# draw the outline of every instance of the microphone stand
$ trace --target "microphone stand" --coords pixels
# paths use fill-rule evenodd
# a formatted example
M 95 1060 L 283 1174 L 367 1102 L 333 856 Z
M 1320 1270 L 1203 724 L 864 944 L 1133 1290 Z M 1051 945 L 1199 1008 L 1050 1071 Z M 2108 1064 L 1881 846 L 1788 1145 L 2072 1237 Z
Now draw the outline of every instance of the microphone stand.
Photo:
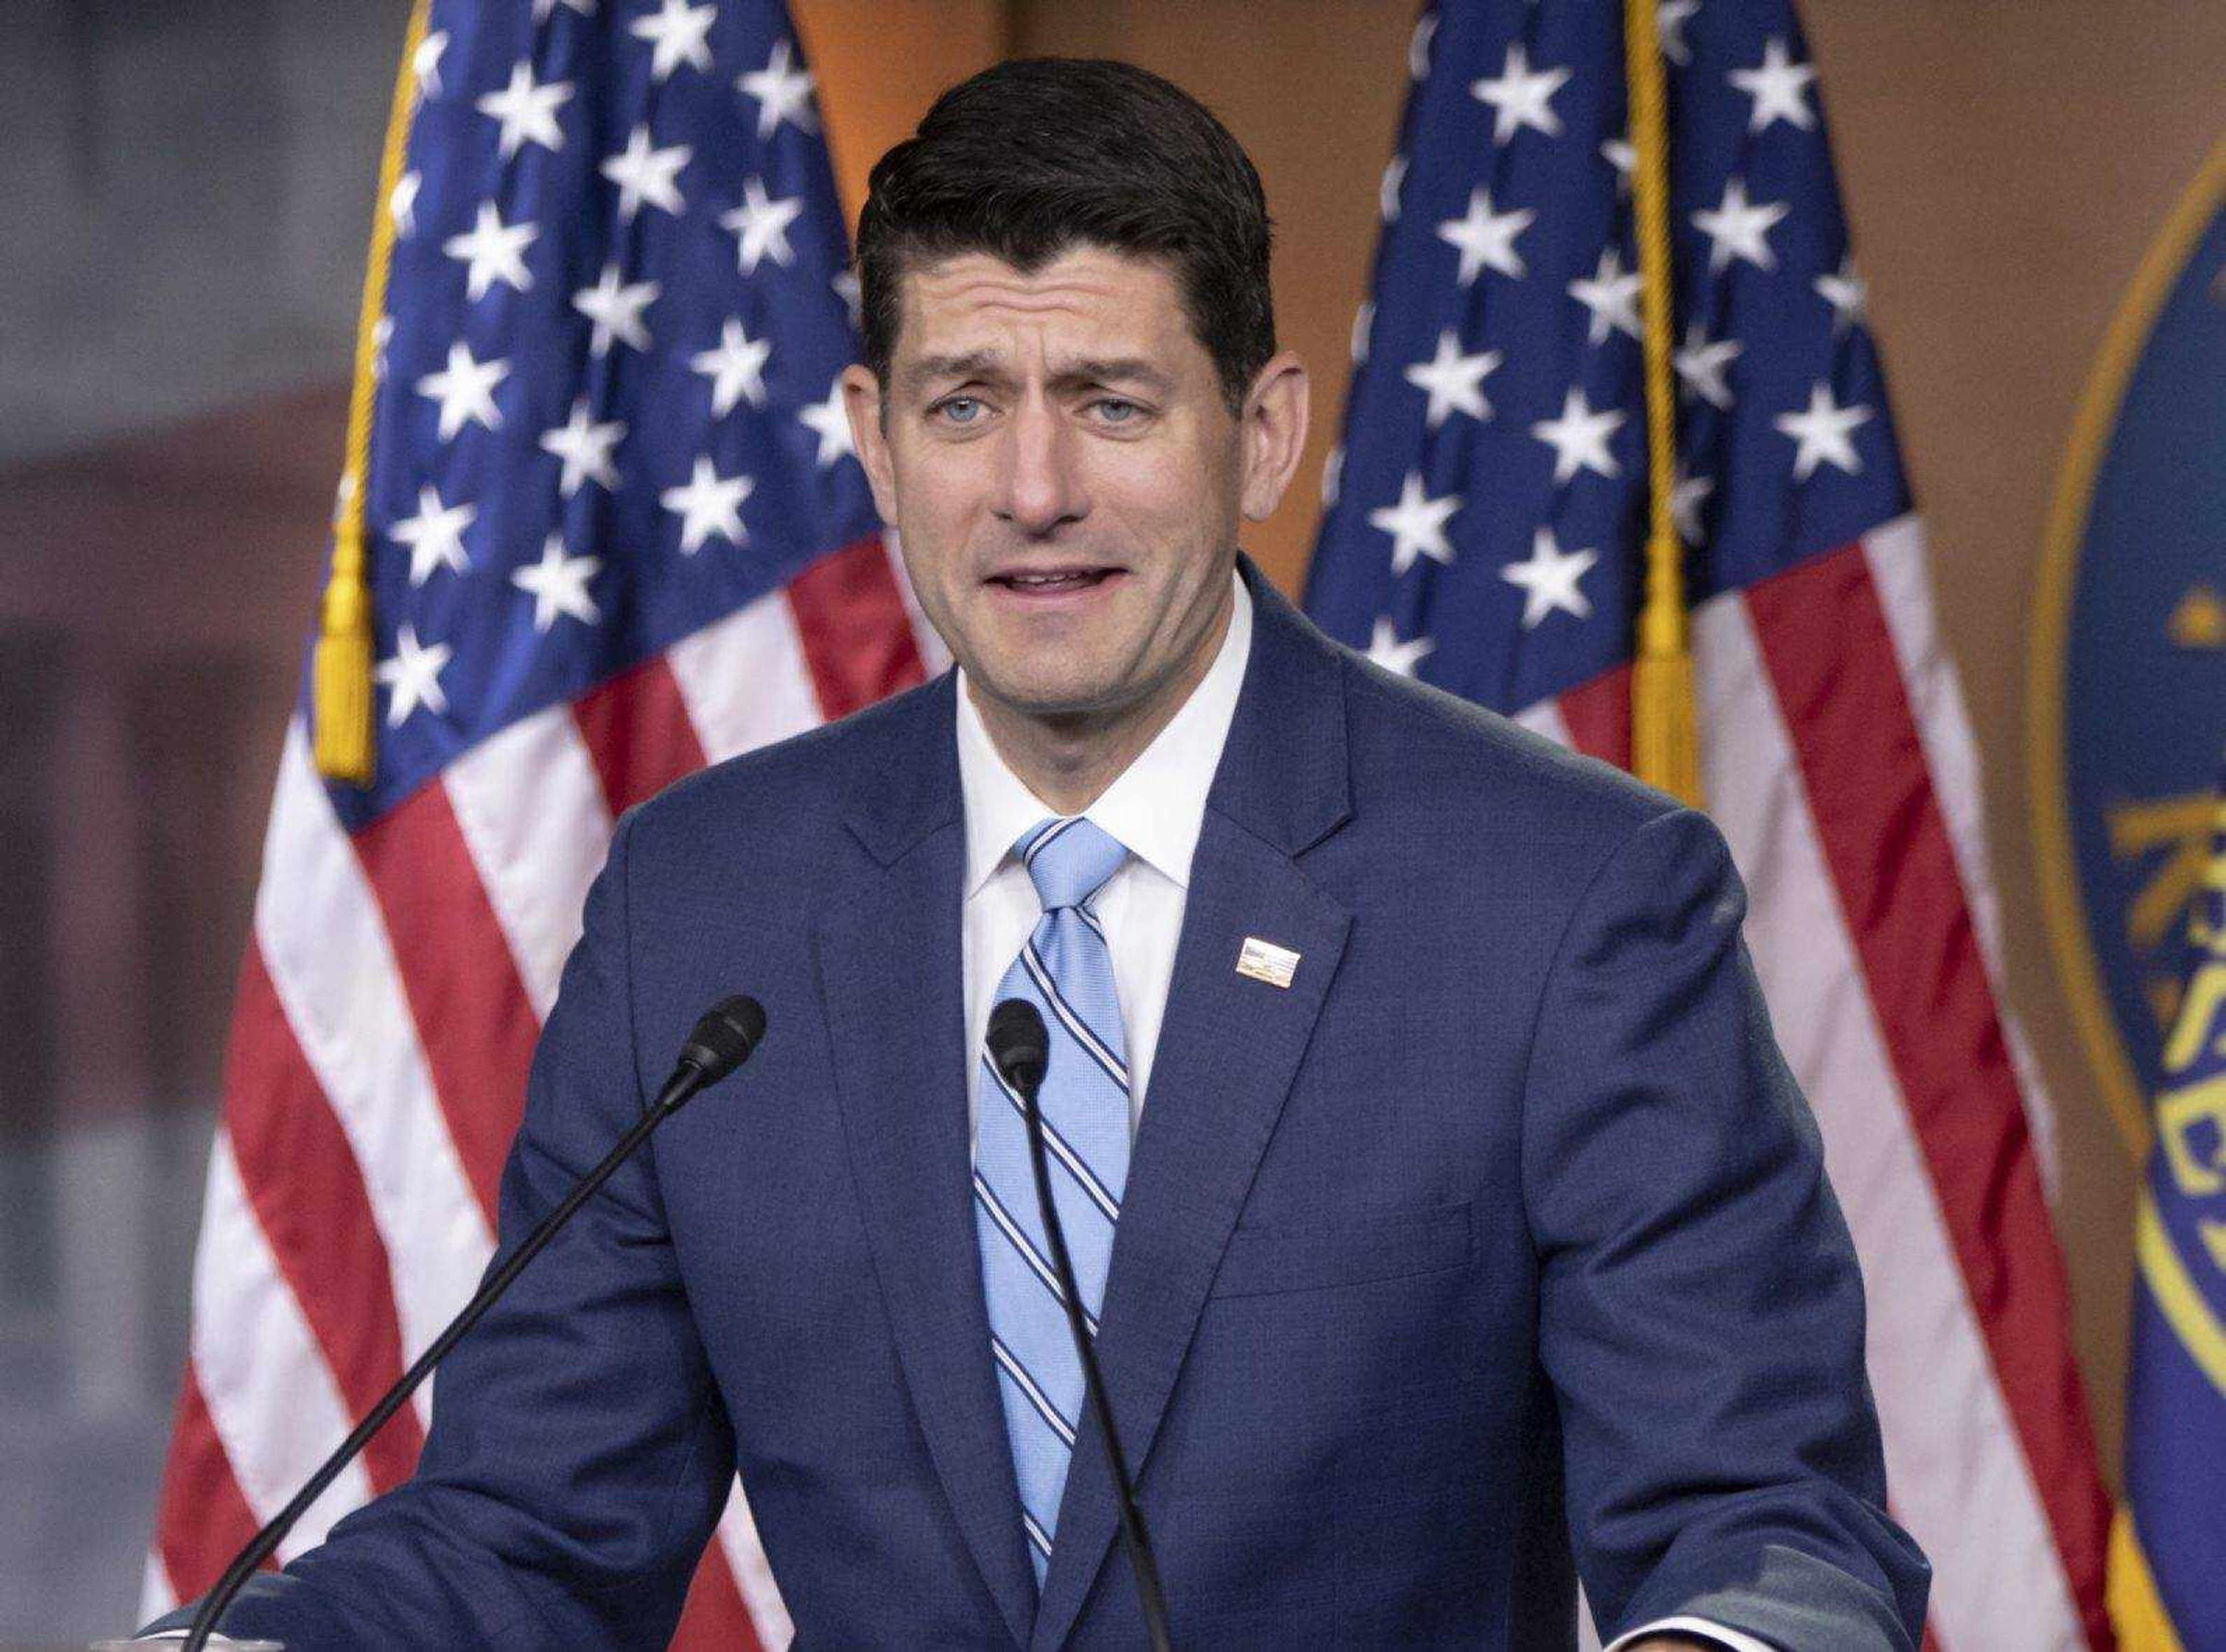
M 754 1001 L 741 997 L 727 1000 L 700 1020 L 681 1052 L 680 1064 L 655 1101 L 595 1167 L 544 1218 L 289 1502 L 241 1551 L 196 1613 L 181 1652 L 202 1652 L 223 1612 L 306 1511 L 574 1214 L 660 1124 L 709 1083 L 724 1077 L 746 1058 L 764 1031 L 764 1014 Z
M 1061 1289 L 1065 1314 L 1084 1372 L 1087 1398 L 1099 1426 L 1116 1485 L 1123 1544 L 1137 1584 L 1141 1605 L 1154 1652 L 1172 1652 L 1162 1585 L 1090 1336 L 1087 1331 L 1070 1252 L 1053 1199 L 1043 1123 L 1037 1093 L 1046 1069 L 1042 1023 L 1035 1022 L 1036 1058 L 998 1063 L 1023 1100 L 1035 1188 Z M 997 1007 L 1002 1014 L 1009 1005 L 1022 1005 L 1034 1017 L 1037 1013 L 1022 1000 L 1009 1000 Z

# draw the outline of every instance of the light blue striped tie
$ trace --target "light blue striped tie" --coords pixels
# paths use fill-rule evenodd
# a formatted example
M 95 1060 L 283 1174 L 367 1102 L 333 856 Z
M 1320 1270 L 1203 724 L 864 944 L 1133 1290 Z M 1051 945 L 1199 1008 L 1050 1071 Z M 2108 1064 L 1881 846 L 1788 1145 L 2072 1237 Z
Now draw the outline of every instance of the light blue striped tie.
M 1049 1059 L 1040 1092 L 1056 1207 L 1069 1247 L 1089 1334 L 1095 1336 L 1129 1155 L 1129 1106 L 1126 1045 L 1108 945 L 1087 901 L 1128 857 L 1123 844 L 1084 818 L 1040 822 L 1014 845 L 1038 891 L 1045 913 L 998 987 L 996 998 L 1021 997 L 1040 1008 L 1049 1034 Z M 977 1060 L 974 1205 L 992 1341 L 1030 1555 L 1040 1585 L 1047 1568 L 1057 1516 L 1085 1393 L 1034 1188 L 1022 1100 L 1002 1081 L 984 1050 Z

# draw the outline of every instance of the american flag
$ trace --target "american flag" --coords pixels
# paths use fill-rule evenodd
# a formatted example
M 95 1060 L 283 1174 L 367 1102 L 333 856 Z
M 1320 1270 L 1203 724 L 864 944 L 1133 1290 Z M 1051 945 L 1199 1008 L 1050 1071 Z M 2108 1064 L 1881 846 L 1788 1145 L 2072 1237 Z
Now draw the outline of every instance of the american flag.
M 1930 607 L 1924 536 L 1911 508 L 1800 25 L 1786 0 L 1661 0 L 1656 15 L 1666 66 L 1677 395 L 1676 514 L 1684 543 L 1705 803 L 1728 839 L 1752 895 L 1746 933 L 1787 1058 L 1815 1108 L 1869 1289 L 1868 1355 L 1895 1512 L 1936 1563 L 1929 1645 L 1952 1652 L 2108 1645 L 2101 1591 L 2108 1511 L 2069 1336 L 2067 1287 L 2051 1225 L 2047 1106 L 1998 989 L 2001 963 L 1972 741 Z M 1647 480 L 1622 6 L 1447 2 L 1421 15 L 1408 53 L 1412 84 L 1397 153 L 1383 178 L 1374 287 L 1352 329 L 1357 368 L 1308 596 L 1317 621 L 1385 664 L 1485 703 L 1585 753 L 1629 765 L 1634 621 L 1641 605 Z
M 307 696 L 284 748 L 238 1001 L 194 1274 L 193 1335 L 146 1590 L 149 1612 L 200 1592 L 467 1298 L 493 1251 L 498 1177 L 522 1108 L 528 1060 L 617 814 L 691 769 L 857 708 L 940 664 L 886 549 L 834 384 L 855 355 L 855 285 L 810 75 L 778 3 L 432 0 L 403 69 L 415 103 L 402 169 L 382 203 L 394 237 L 365 505 L 375 619 L 377 778 L 366 790 L 325 783 L 312 766 Z M 677 1645 L 784 1645 L 790 1628 L 738 1496 L 698 1573 Z M 423 1391 L 299 1525 L 280 1559 L 316 1544 L 337 1517 L 411 1472 L 429 1413 Z

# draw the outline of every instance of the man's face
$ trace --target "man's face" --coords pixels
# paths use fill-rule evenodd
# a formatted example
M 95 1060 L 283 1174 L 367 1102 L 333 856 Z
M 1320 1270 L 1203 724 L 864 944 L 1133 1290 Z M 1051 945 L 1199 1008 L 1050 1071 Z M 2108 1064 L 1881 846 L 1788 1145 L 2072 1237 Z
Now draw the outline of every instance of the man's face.
M 1186 692 L 1209 661 L 1227 614 L 1239 516 L 1266 516 L 1288 479 L 1288 403 L 1296 394 L 1298 436 L 1303 440 L 1303 370 L 1271 364 L 1260 383 L 1278 384 L 1271 416 L 1231 415 L 1212 360 L 1184 316 L 1175 278 L 1161 263 L 1084 245 L 1027 275 L 989 254 L 967 253 L 905 273 L 883 423 L 876 381 L 861 366 L 844 375 L 847 406 L 881 512 L 899 530 L 903 556 L 921 605 L 981 696 L 1024 716 L 1060 720 L 1129 714 Z

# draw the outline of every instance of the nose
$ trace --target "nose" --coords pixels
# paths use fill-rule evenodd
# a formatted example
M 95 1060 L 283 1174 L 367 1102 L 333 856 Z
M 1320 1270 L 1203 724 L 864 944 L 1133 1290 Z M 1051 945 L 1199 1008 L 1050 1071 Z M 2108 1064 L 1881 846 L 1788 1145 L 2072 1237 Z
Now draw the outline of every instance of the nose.
M 998 517 L 1032 538 L 1049 536 L 1064 524 L 1082 519 L 1089 507 L 1076 435 L 1041 396 L 1030 396 L 1017 404 L 1003 433 L 999 495 L 995 506 Z

